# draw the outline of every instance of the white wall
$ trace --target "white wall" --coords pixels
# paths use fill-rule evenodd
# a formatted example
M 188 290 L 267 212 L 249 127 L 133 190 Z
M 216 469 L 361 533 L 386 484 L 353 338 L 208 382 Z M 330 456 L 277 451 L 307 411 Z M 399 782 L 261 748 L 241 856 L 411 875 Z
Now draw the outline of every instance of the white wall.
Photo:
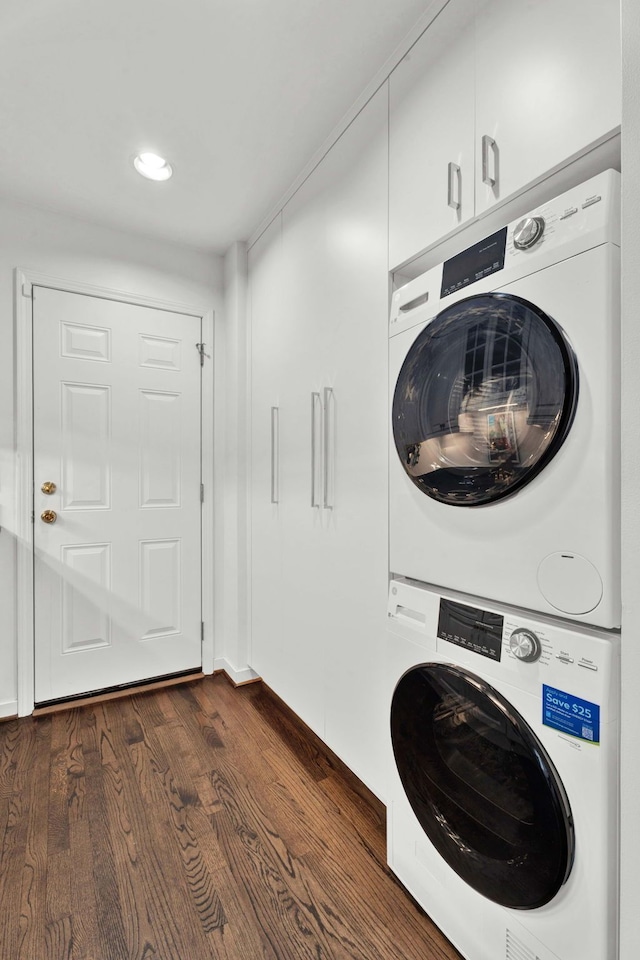
M 640 955 L 640 926 L 638 922 L 638 903 L 640 895 L 640 831 L 637 826 L 640 810 L 640 750 L 638 746 L 638 714 L 640 695 L 640 328 L 640 193 L 640 5 L 637 0 L 622 0 L 623 106 L 622 131 L 622 325 L 623 351 L 622 465 L 623 601 L 622 665 L 621 880 L 621 931 L 620 960 L 636 960 Z
M 11 201 L 0 200 L 0 525 L 2 529 L 0 536 L 0 717 L 16 713 L 16 651 L 14 514 L 14 311 L 13 296 L 14 268 L 19 267 L 66 279 L 80 281 L 144 296 L 213 308 L 220 324 L 223 312 L 223 267 L 221 258 L 179 246 L 122 233 Z
M 216 636 L 221 639 L 216 648 L 215 669 L 224 669 L 234 682 L 244 682 L 258 676 L 247 663 L 248 651 L 249 527 L 248 470 L 249 456 L 248 443 L 249 349 L 247 303 L 247 248 L 245 242 L 236 242 L 229 249 L 224 260 L 224 291 L 225 305 L 224 344 L 219 351 L 224 364 L 225 408 L 220 428 L 224 437 L 224 461 L 218 460 L 216 475 L 219 495 L 218 524 L 216 540 L 219 591 L 216 609 Z

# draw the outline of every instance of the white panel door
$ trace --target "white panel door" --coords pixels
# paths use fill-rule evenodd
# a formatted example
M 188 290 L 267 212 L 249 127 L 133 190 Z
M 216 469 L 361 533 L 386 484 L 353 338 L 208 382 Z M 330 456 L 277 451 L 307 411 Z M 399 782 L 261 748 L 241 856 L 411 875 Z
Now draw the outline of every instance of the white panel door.
M 201 666 L 200 358 L 195 345 L 201 338 L 201 319 L 79 294 L 34 287 L 34 413 L 35 699 L 37 703 L 193 669 Z M 56 484 L 53 494 L 41 490 L 45 483 Z M 48 511 L 55 514 L 54 522 L 46 522 Z

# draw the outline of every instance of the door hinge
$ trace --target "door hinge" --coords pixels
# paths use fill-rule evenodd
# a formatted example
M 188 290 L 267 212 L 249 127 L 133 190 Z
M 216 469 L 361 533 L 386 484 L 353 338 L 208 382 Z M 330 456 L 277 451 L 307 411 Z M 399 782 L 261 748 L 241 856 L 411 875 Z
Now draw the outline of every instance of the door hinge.
M 201 622 L 201 643 L 205 642 L 204 641 L 204 622 Z
M 200 498 L 202 504 L 204 501 L 204 485 L 205 484 L 201 483 L 200 488 Z
M 204 367 L 205 350 L 204 350 L 206 343 L 196 343 L 195 345 L 199 353 L 200 357 L 200 365 Z
M 22 283 L 22 296 L 31 299 L 33 298 L 33 284 L 29 282 Z
M 31 514 L 31 523 L 34 524 L 35 522 L 35 511 L 32 511 Z

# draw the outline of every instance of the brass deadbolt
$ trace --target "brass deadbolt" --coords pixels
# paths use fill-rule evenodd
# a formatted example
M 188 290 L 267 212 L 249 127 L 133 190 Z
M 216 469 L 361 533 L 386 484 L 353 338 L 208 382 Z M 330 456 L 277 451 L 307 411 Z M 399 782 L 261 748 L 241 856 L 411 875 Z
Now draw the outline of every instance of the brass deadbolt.
M 51 481 L 47 481 L 42 484 L 41 489 L 42 493 L 49 495 L 54 494 L 57 488 L 55 483 Z
M 42 521 L 49 524 L 55 523 L 57 517 L 57 513 L 52 510 L 46 510 L 42 512 L 41 517 Z

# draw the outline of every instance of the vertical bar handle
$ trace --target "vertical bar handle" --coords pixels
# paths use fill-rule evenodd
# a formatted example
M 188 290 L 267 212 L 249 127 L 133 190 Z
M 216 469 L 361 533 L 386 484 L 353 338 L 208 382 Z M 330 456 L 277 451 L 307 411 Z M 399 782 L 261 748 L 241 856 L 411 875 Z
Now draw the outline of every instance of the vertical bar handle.
M 332 446 L 333 438 L 331 429 L 332 419 L 333 389 L 325 386 L 324 391 L 324 466 L 324 494 L 323 505 L 325 509 L 333 509 L 333 486 L 333 465 Z
M 447 205 L 455 210 L 459 210 L 461 206 L 461 185 L 460 181 L 461 175 L 461 167 L 450 161 L 448 167 L 448 180 Z M 454 200 L 454 179 L 456 182 L 457 187 L 456 196 Z
M 275 504 L 279 503 L 279 408 L 273 405 L 271 408 L 271 503 Z
M 487 185 L 493 187 L 496 183 L 496 176 L 492 177 L 489 173 L 489 151 L 493 153 L 495 162 L 495 153 L 496 143 L 493 138 L 485 134 L 482 138 L 482 181 Z M 494 173 L 496 173 L 495 168 L 494 162 Z
M 321 412 L 321 400 L 319 392 L 312 392 L 311 395 L 311 507 L 315 508 L 321 505 L 317 497 L 318 477 L 318 468 L 317 447 L 318 443 L 317 428 L 317 412 L 319 403 Z

